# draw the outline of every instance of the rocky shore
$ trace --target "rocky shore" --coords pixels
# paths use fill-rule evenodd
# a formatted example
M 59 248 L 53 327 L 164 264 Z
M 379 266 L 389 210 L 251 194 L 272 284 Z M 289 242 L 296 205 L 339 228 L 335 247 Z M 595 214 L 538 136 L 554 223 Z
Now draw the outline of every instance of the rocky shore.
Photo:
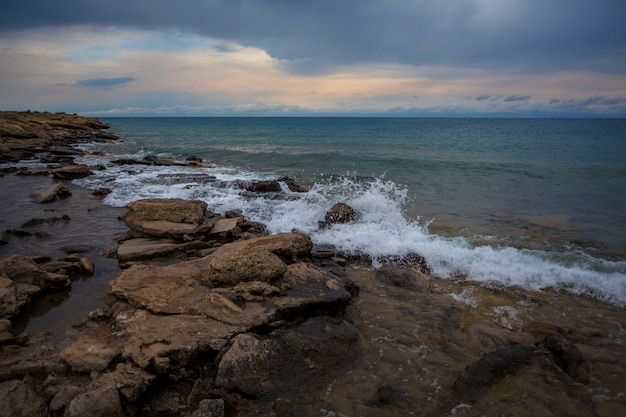
M 83 233 L 101 236 L 100 250 L 82 250 L 80 239 L 63 254 L 20 253 L 22 239 L 43 239 L 30 231 L 50 224 L 61 231 L 79 215 L 53 212 L 47 217 L 32 217 L 18 227 L 2 230 L 0 269 L 0 416 L 395 416 L 496 415 L 519 416 L 613 416 L 626 414 L 626 342 L 626 316 L 623 309 L 566 293 L 479 286 L 460 277 L 444 279 L 432 275 L 419 255 L 374 270 L 366 259 L 352 257 L 313 244 L 308 236 L 298 233 L 267 235 L 263 225 L 249 221 L 239 212 L 213 213 L 202 200 L 152 199 L 132 202 L 118 214 L 107 212 L 116 227 Z M 71 180 L 105 167 L 75 165 L 73 157 L 83 153 L 72 145 L 86 141 L 114 141 L 120 139 L 102 131 L 108 127 L 95 119 L 66 114 L 0 112 L 0 173 L 0 185 L 13 178 L 39 184 L 25 207 L 57 207 L 74 198 L 77 209 L 94 206 L 108 190 L 98 190 L 92 201 L 72 187 Z M 15 325 L 39 297 L 64 291 L 101 273 L 99 266 L 114 263 L 97 306 L 73 325 L 64 326 L 61 338 L 50 332 L 23 334 Z M 280 182 L 297 192 L 307 192 L 290 178 L 254 183 L 241 181 L 236 185 L 251 193 L 281 193 Z M 337 204 L 320 223 L 320 228 L 354 220 L 355 213 L 347 204 Z M 119 164 L 203 164 L 195 157 L 179 162 L 152 157 L 141 160 L 120 160 Z M 26 159 L 39 161 L 47 168 L 32 170 L 18 164 Z

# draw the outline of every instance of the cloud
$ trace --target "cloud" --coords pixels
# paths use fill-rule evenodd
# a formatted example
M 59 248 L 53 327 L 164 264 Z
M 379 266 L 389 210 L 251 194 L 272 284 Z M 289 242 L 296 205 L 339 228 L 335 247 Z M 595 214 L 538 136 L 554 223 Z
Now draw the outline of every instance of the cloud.
M 182 20 L 186 10 L 170 9 L 171 18 L 166 19 L 148 6 L 145 17 L 132 11 L 141 1 L 128 2 L 130 16 L 121 16 L 119 11 L 98 9 L 87 17 L 80 7 L 54 19 L 27 21 L 0 30 L 0 108 L 27 108 L 95 114 L 188 115 L 286 114 L 407 115 L 515 115 L 526 114 L 626 116 L 626 76 L 609 65 L 590 70 L 593 59 L 583 53 L 572 70 L 566 60 L 548 70 L 551 61 L 538 59 L 542 44 L 525 45 L 521 40 L 495 38 L 520 24 L 511 17 L 517 15 L 531 26 L 545 17 L 526 16 L 534 2 L 507 1 L 507 7 L 491 0 L 441 0 L 450 10 L 429 3 L 365 0 L 358 3 L 364 7 L 349 9 L 350 2 L 312 0 L 304 4 L 288 1 L 278 10 L 279 0 L 246 3 L 252 10 L 234 10 L 242 2 L 235 0 L 214 11 L 227 20 L 220 23 L 211 15 L 207 19 L 220 27 L 204 28 L 199 19 Z M 413 18 L 418 9 L 443 24 L 449 21 L 460 23 L 434 29 L 426 17 Z M 468 41 L 479 31 L 494 35 L 475 45 Z M 442 38 L 425 40 L 420 36 L 429 37 L 428 28 L 439 32 Z M 205 8 L 218 7 L 219 1 L 195 2 Z M 626 54 L 613 56 L 613 63 L 623 61 Z M 247 24 L 231 21 L 236 16 L 247 19 Z M 415 28 L 409 22 L 422 22 L 425 28 Z M 336 13 L 325 13 L 332 4 Z M 298 22 L 279 20 L 290 16 Z M 183 29 L 177 22 L 191 22 Z M 574 9 L 580 5 L 572 0 Z M 621 42 L 618 34 L 615 45 Z
M 84 87 L 105 88 L 110 88 L 127 84 L 130 82 L 135 81 L 135 77 L 119 77 L 115 78 L 100 78 L 81 80 L 75 82 L 75 85 Z
M 244 0 L 178 0 L 175 4 L 168 0 L 110 0 L 106 2 L 92 2 L 81 0 L 34 0 L 29 2 L 11 1 L 4 5 L 0 20 L 0 30 L 6 33 L 36 28 L 69 25 L 88 25 L 111 26 L 145 30 L 174 29 L 211 38 L 230 40 L 241 45 L 262 48 L 272 57 L 282 61 L 286 70 L 296 73 L 313 74 L 333 72 L 344 66 L 366 63 L 395 63 L 416 66 L 448 66 L 490 69 L 520 73 L 578 70 L 626 73 L 626 32 L 622 29 L 626 17 L 626 3 L 622 0 L 512 0 L 505 2 L 498 0 L 447 0 L 427 1 L 385 0 L 311 0 L 307 1 L 279 0 L 254 1 Z
M 523 96 L 515 95 L 512 95 L 505 97 L 503 101 L 506 102 L 525 101 L 529 100 L 533 97 L 529 96 Z
M 498 96 L 484 95 L 480 95 L 474 98 L 475 101 L 487 101 L 485 100 L 493 101 L 497 100 L 501 97 Z

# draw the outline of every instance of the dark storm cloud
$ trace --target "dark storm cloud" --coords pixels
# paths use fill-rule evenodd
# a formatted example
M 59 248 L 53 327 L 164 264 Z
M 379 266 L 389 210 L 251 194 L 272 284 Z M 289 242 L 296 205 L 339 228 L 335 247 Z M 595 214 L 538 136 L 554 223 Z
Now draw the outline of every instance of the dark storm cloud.
M 81 80 L 77 81 L 74 85 L 86 87 L 105 88 L 111 88 L 117 86 L 124 85 L 136 79 L 133 77 L 120 77 L 116 78 L 101 78 Z
M 583 70 L 626 73 L 626 0 L 531 0 L 505 1 L 473 0 L 299 0 L 179 0 L 175 3 L 168 0 L 56 0 L 11 1 L 4 2 L 0 23 L 0 31 L 7 32 L 29 28 L 75 24 L 111 25 L 148 29 L 172 28 L 261 47 L 277 58 L 289 60 L 288 68 L 300 72 L 316 72 L 342 65 L 371 62 L 389 62 L 413 65 L 438 65 L 483 68 L 514 72 L 579 71 Z

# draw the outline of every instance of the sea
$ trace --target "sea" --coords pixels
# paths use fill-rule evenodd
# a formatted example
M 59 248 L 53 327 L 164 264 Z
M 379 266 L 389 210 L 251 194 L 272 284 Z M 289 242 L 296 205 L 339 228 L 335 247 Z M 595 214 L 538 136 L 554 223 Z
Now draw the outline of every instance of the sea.
M 343 254 L 367 256 L 374 264 L 401 263 L 415 255 L 423 257 L 430 270 L 436 277 L 472 280 L 486 285 L 537 290 L 551 289 L 594 298 L 621 307 L 626 306 L 626 119 L 397 118 L 289 117 L 111 118 L 101 118 L 123 141 L 81 145 L 91 153 L 76 162 L 106 167 L 74 183 L 91 190 L 106 186 L 112 190 L 102 204 L 118 207 L 142 198 L 176 198 L 204 200 L 212 211 L 240 210 L 248 220 L 264 223 L 270 233 L 300 231 L 308 234 L 316 245 L 333 245 Z M 291 192 L 285 183 L 281 195 L 248 192 L 230 184 L 235 180 L 255 181 L 289 177 L 310 190 L 305 193 Z M 202 159 L 203 167 L 120 165 L 110 162 L 119 158 L 142 158 L 153 155 L 182 162 L 191 155 Z M 353 222 L 320 229 L 319 223 L 333 204 L 341 202 L 351 205 L 358 214 Z

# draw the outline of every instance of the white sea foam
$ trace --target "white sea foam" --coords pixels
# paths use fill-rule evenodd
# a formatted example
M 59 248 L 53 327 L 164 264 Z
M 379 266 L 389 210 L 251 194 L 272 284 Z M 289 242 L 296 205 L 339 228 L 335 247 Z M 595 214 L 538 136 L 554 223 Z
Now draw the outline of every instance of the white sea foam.
M 407 203 L 407 190 L 384 178 L 362 181 L 346 178 L 316 183 L 308 193 L 294 193 L 283 187 L 287 198 L 269 199 L 261 194 L 248 193 L 239 188 L 225 184 L 236 179 L 251 180 L 267 179 L 268 175 L 226 168 L 159 167 L 147 166 L 117 166 L 109 164 L 107 170 L 96 171 L 95 175 L 77 181 L 87 188 L 109 187 L 114 191 L 104 199 L 105 204 L 120 206 L 141 198 L 171 198 L 200 199 L 206 201 L 211 210 L 222 213 L 227 210 L 240 209 L 249 220 L 263 222 L 271 233 L 290 232 L 295 230 L 309 234 L 315 243 L 335 245 L 338 249 L 347 253 L 360 253 L 369 255 L 375 263 L 390 257 L 400 257 L 415 253 L 423 256 L 434 274 L 442 277 L 461 276 L 480 282 L 493 282 L 508 286 L 519 286 L 529 289 L 555 288 L 569 291 L 575 294 L 587 294 L 619 306 L 626 306 L 626 262 L 611 262 L 577 254 L 554 253 L 508 247 L 474 246 L 463 237 L 449 238 L 429 233 L 427 223 L 407 220 L 402 209 Z M 333 203 L 344 202 L 356 209 L 357 217 L 353 223 L 335 225 L 320 230 L 319 223 Z M 215 181 L 209 180 L 209 176 L 216 177 Z M 201 178 L 202 173 L 206 175 L 206 181 Z M 183 180 L 187 174 L 190 180 Z M 419 205 L 418 201 L 409 203 Z

